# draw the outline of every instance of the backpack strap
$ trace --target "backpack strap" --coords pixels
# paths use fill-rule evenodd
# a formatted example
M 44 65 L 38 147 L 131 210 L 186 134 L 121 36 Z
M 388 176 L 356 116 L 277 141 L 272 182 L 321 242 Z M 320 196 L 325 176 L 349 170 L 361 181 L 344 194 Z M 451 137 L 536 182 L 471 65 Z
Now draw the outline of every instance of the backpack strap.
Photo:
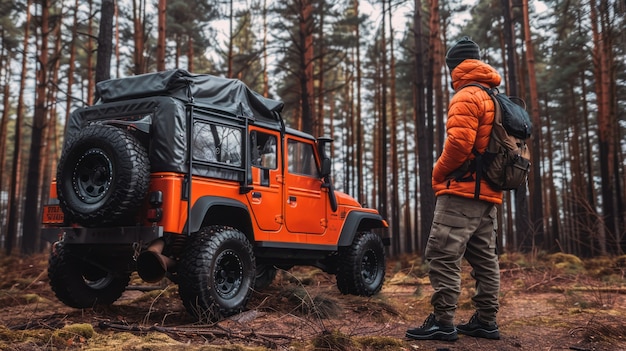
M 478 152 L 478 151 L 474 146 L 471 151 L 475 155 L 474 162 L 470 162 L 470 167 L 474 166 L 475 178 L 475 190 L 474 199 L 478 200 L 480 195 L 481 182 L 483 174 L 483 153 Z M 458 89 L 459 91 L 469 86 L 476 86 L 488 93 L 488 94 L 494 102 L 495 112 L 496 115 L 500 113 L 498 103 L 495 98 L 495 94 L 493 90 L 498 88 L 488 88 L 482 85 L 475 83 L 470 83 Z M 463 181 L 458 179 L 454 178 L 458 181 Z M 453 175 L 458 172 L 457 170 Z M 494 120 L 496 117 L 494 115 Z
M 474 199 L 478 200 L 479 199 L 481 184 L 483 169 L 483 154 L 478 152 L 474 147 L 472 150 L 475 156 L 475 171 L 476 175 L 475 184 L 475 190 Z

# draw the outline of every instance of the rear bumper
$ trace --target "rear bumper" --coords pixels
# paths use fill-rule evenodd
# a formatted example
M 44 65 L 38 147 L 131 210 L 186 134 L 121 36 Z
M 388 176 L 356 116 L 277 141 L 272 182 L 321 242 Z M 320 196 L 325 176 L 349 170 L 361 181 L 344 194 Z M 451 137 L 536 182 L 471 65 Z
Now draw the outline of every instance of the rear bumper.
M 149 227 L 140 227 L 135 226 L 131 227 L 94 228 L 74 227 L 49 227 L 41 229 L 41 238 L 49 242 L 62 241 L 66 243 L 77 244 L 131 244 L 137 242 L 147 243 L 163 236 L 163 227 L 159 226 Z

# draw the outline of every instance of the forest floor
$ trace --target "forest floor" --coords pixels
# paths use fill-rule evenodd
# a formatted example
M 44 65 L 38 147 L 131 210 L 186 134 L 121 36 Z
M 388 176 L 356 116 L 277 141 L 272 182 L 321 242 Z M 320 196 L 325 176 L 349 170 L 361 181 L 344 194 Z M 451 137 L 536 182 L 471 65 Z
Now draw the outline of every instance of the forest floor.
M 211 325 L 197 325 L 187 314 L 178 297 L 177 286 L 166 282 L 148 286 L 135 277 L 124 295 L 113 306 L 79 310 L 67 307 L 56 299 L 48 284 L 47 271 L 47 254 L 25 257 L 1 257 L 0 265 L 0 350 L 346 350 L 589 350 L 626 350 L 626 256 L 582 262 L 576 258 L 566 255 L 555 255 L 531 259 L 520 255 L 503 255 L 501 261 L 502 271 L 501 308 L 498 316 L 501 340 L 487 340 L 460 335 L 456 342 L 428 341 L 411 341 L 404 337 L 406 329 L 420 326 L 431 310 L 429 299 L 432 291 L 422 265 L 416 257 L 406 257 L 388 262 L 387 277 L 382 292 L 370 298 L 341 295 L 335 285 L 334 277 L 313 268 L 298 268 L 281 272 L 268 289 L 254 293 L 245 312 Z M 462 295 L 457 314 L 457 323 L 466 322 L 473 312 L 470 298 L 474 287 L 468 267 L 464 267 Z

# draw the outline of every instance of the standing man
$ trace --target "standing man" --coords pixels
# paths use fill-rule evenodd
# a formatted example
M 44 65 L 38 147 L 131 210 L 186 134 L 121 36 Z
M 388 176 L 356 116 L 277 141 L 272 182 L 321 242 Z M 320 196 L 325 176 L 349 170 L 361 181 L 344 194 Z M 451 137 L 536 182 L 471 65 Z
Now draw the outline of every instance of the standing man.
M 446 63 L 449 68 L 452 80 L 452 86 L 456 92 L 450 102 L 446 127 L 447 135 L 442 153 L 433 168 L 432 181 L 436 199 L 433 222 L 425 252 L 425 257 L 429 265 L 429 277 L 434 291 L 431 301 L 434 311 L 427 317 L 422 326 L 406 331 L 406 337 L 418 340 L 457 340 L 457 333 L 491 339 L 500 339 L 500 333 L 495 319 L 499 308 L 498 296 L 500 285 L 500 278 L 498 258 L 496 253 L 497 205 L 502 203 L 502 192 L 494 190 L 482 179 L 477 195 L 474 170 L 460 175 L 458 170 L 465 164 L 475 158 L 473 148 L 482 153 L 487 148 L 495 114 L 495 105 L 489 94 L 479 87 L 467 84 L 479 84 L 488 88 L 497 87 L 501 82 L 501 77 L 494 68 L 480 60 L 480 51 L 478 45 L 467 37 L 463 37 L 446 53 Z M 472 299 L 476 310 L 468 323 L 455 326 L 454 319 L 461 288 L 461 259 L 466 258 L 472 268 L 471 276 L 476 280 L 476 292 Z

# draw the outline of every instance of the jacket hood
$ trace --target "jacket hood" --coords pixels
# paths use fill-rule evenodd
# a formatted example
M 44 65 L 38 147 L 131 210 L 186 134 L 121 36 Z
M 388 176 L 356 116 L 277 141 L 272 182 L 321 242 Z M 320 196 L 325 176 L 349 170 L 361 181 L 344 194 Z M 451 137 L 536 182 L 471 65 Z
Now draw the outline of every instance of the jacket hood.
M 471 83 L 481 83 L 490 87 L 496 87 L 500 85 L 502 79 L 499 73 L 490 65 L 479 60 L 473 59 L 466 59 L 451 71 L 452 85 L 455 91 L 464 86 Z

